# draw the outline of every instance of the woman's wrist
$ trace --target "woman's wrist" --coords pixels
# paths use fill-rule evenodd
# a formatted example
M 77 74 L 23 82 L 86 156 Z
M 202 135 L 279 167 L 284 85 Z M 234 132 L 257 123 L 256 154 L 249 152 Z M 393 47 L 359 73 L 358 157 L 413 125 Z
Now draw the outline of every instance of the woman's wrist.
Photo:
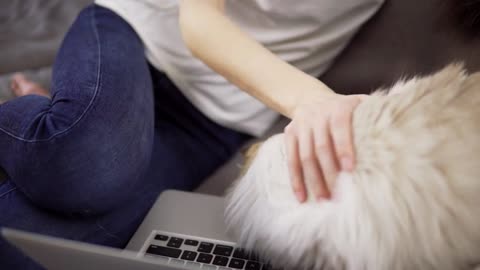
M 320 104 L 339 97 L 342 95 L 336 93 L 332 90 L 321 83 L 320 87 L 312 90 L 306 91 L 299 96 L 289 112 L 287 116 L 291 119 L 295 113 L 299 108 L 313 104 Z

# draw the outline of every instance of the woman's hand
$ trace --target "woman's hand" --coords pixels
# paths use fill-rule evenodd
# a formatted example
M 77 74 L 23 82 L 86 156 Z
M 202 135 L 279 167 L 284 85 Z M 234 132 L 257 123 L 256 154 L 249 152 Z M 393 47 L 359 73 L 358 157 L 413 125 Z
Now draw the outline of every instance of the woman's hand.
M 316 100 L 310 100 L 300 105 L 293 111 L 291 123 L 285 129 L 285 133 L 288 163 L 292 185 L 297 198 L 301 203 L 307 199 L 306 189 L 309 189 L 316 199 L 325 199 L 329 198 L 339 171 L 353 171 L 355 164 L 355 153 L 353 144 L 352 123 L 352 114 L 357 105 L 367 96 L 363 95 L 352 95 L 348 96 L 335 94 L 331 94 L 329 97 Z

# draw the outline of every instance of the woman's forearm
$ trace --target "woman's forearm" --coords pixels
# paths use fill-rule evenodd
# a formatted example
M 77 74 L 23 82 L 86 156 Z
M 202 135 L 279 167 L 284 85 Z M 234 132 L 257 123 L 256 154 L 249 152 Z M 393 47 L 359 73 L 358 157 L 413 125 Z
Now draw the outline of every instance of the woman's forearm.
M 290 118 L 297 105 L 315 100 L 326 98 L 332 95 L 333 91 L 320 81 L 283 61 L 247 35 L 223 14 L 223 0 L 183 0 L 180 10 L 180 23 L 182 34 L 186 44 L 195 56 L 202 60 L 211 68 L 242 89 L 263 102 L 268 106 Z

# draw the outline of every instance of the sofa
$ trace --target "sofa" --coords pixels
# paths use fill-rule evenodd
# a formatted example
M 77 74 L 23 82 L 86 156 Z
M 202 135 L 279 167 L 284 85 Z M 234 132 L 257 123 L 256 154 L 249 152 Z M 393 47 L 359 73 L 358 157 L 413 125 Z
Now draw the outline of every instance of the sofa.
M 337 92 L 345 94 L 368 93 L 380 87 L 389 86 L 399 79 L 419 75 L 425 75 L 433 72 L 454 61 L 462 61 L 470 72 L 480 70 L 480 41 L 476 34 L 475 23 L 463 20 L 470 9 L 464 9 L 461 0 L 386 0 L 385 4 L 375 16 L 364 26 L 325 74 L 319 78 Z M 8 87 L 8 80 L 12 72 L 23 71 L 31 78 L 49 88 L 53 58 L 65 32 L 77 13 L 92 1 L 88 0 L 12 0 L 0 2 L 0 99 L 7 99 L 12 97 Z M 207 179 L 196 191 L 208 194 L 221 195 L 238 174 L 239 166 L 242 162 L 242 155 L 239 153 Z M 266 136 L 281 131 L 287 122 L 286 118 L 281 118 Z M 0 181 L 7 176 L 0 170 Z

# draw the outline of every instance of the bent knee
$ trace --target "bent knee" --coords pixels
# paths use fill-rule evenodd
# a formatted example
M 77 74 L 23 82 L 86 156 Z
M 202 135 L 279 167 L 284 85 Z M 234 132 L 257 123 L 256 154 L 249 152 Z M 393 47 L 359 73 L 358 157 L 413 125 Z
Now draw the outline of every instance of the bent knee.
M 142 178 L 148 167 L 150 160 L 153 142 L 149 135 L 145 134 L 129 141 L 119 141 L 112 137 L 111 143 L 92 141 L 86 144 L 70 142 L 66 144 L 52 142 L 47 145 L 39 147 L 29 155 L 25 154 L 23 169 L 15 171 L 12 177 L 30 199 L 40 206 L 54 211 L 69 214 L 92 215 L 107 212 L 125 203 L 132 195 L 132 191 L 140 187 Z
M 130 173 L 122 176 L 116 173 L 108 172 L 96 176 L 90 173 L 85 174 L 81 174 L 76 177 L 64 177 L 57 175 L 51 177 L 61 177 L 54 179 L 47 179 L 52 181 L 47 181 L 43 184 L 38 184 L 31 188 L 25 190 L 26 195 L 37 205 L 52 211 L 66 214 L 87 216 L 92 215 L 96 215 L 108 212 L 120 206 L 127 201 L 132 195 L 132 191 L 139 187 L 142 173 L 140 171 L 136 176 Z

